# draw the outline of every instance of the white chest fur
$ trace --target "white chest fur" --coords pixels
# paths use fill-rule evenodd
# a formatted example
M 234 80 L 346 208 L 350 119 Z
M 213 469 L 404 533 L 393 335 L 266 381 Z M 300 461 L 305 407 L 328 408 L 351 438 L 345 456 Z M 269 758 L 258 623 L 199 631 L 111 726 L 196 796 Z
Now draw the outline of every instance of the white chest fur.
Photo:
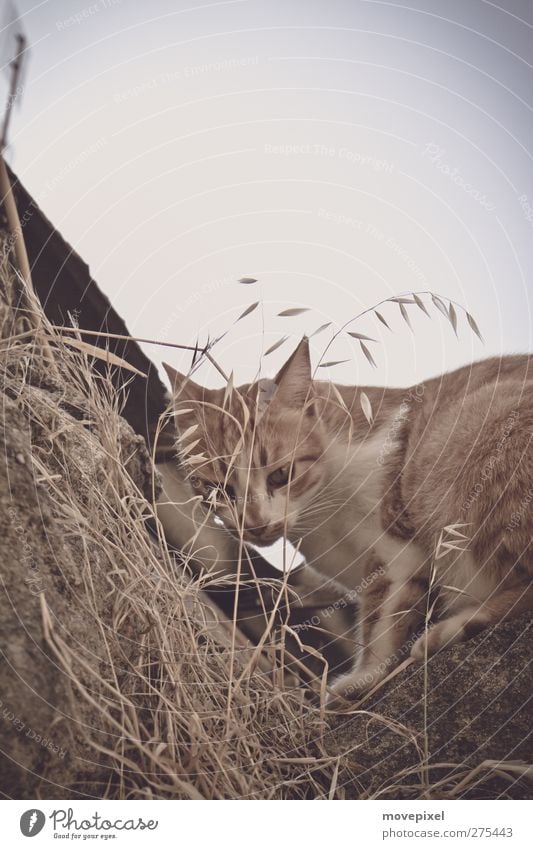
M 383 490 L 383 469 L 379 459 L 389 430 L 386 426 L 373 436 L 348 447 L 338 446 L 330 451 L 330 464 L 331 473 L 326 484 L 315 497 L 312 507 L 313 527 L 306 532 L 302 539 L 301 549 L 309 563 L 329 576 L 334 577 L 351 589 L 363 579 L 365 565 L 383 531 L 380 513 L 380 506 Z

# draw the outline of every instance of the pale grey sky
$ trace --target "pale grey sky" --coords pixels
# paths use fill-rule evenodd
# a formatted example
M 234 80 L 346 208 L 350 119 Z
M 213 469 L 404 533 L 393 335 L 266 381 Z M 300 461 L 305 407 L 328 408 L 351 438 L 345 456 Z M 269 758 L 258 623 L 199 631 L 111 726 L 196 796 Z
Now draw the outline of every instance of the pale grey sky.
M 407 4 L 377 0 L 234 0 L 226 2 L 99 0 L 95 3 L 21 0 L 18 5 L 32 49 L 25 89 L 13 126 L 10 162 L 50 218 L 90 265 L 93 274 L 136 335 L 186 343 L 225 331 L 244 308 L 258 299 L 263 306 L 231 329 L 216 351 L 221 365 L 241 382 L 255 375 L 261 352 L 283 335 L 292 337 L 264 362 L 266 374 L 280 365 L 300 336 L 331 320 L 334 328 L 382 298 L 407 291 L 431 289 L 461 302 L 475 315 L 488 341 L 483 348 L 460 317 L 459 341 L 435 310 L 431 322 L 412 307 L 414 334 L 402 321 L 397 304 L 382 309 L 395 331 L 393 335 L 371 318 L 355 322 L 350 328 L 384 341 L 371 347 L 379 367 L 374 371 L 346 335 L 334 343 L 326 359 L 350 361 L 324 372 L 340 382 L 408 383 L 486 354 L 530 350 L 533 215 L 532 120 L 533 92 L 533 3 L 417 0 Z M 188 360 L 152 346 L 146 353 L 184 368 Z M 280 318 L 277 313 L 292 306 L 311 308 L 298 318 Z M 316 360 L 329 338 L 329 329 L 312 341 Z M 221 382 L 215 371 L 206 366 L 199 376 L 212 386 Z M 244 275 L 259 278 L 257 286 L 240 286 L 235 282 Z

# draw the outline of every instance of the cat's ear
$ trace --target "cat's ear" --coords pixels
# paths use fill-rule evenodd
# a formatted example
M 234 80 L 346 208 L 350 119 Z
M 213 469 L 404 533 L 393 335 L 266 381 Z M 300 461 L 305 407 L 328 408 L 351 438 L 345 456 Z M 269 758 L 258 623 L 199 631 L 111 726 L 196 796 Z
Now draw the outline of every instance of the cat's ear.
M 163 365 L 171 384 L 173 398 L 177 401 L 194 401 L 198 402 L 206 400 L 206 396 L 210 391 L 196 383 L 187 376 L 177 371 L 170 365 L 163 363 Z
M 305 336 L 293 353 L 282 367 L 274 379 L 277 389 L 275 396 L 276 400 L 286 406 L 293 407 L 300 407 L 312 396 L 312 377 L 308 337 Z

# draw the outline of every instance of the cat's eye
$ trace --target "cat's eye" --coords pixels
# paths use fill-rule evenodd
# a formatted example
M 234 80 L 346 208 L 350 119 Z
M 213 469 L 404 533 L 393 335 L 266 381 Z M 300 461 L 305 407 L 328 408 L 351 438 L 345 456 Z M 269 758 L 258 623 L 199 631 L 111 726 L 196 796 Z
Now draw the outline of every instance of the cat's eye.
M 203 490 L 203 492 L 210 496 L 219 489 L 218 485 L 211 481 L 206 479 L 201 478 L 197 476 L 190 476 L 190 482 L 194 489 L 199 490 Z
M 235 490 L 233 486 L 229 484 L 216 483 L 210 480 L 204 479 L 197 477 L 191 477 L 191 482 L 194 488 L 199 489 L 203 489 L 209 500 L 217 499 L 220 503 L 225 499 L 233 502 L 236 498 Z
M 286 465 L 277 469 L 268 476 L 268 484 L 272 487 L 281 487 L 287 485 L 292 476 L 291 473 L 291 465 Z

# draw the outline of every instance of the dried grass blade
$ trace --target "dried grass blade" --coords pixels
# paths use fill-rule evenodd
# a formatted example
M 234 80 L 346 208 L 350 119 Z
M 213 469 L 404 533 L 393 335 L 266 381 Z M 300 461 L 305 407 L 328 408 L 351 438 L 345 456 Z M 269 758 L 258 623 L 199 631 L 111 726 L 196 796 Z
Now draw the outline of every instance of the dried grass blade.
M 130 364 L 125 360 L 107 349 L 92 345 L 79 339 L 67 338 L 63 337 L 61 342 L 93 357 L 104 361 L 110 364 L 130 371 L 142 377 L 147 378 L 146 374 Z M 53 336 L 47 336 L 46 338 L 51 341 L 57 341 Z
M 369 425 L 373 424 L 373 415 L 372 408 L 370 400 L 365 392 L 361 392 L 359 397 L 361 408 Z
M 194 465 L 198 465 L 207 462 L 207 457 L 203 454 L 197 454 L 187 458 L 187 463 L 189 466 Z
M 179 437 L 180 442 L 183 442 L 197 430 L 199 426 L 198 424 L 193 424 L 184 431 L 182 435 L 181 433 Z
M 449 316 L 448 311 L 443 301 L 436 295 L 432 293 L 431 297 L 433 303 L 440 312 L 449 320 Z
M 353 331 L 347 331 L 348 335 L 349 335 L 355 339 L 376 342 L 379 341 L 375 339 L 364 334 Z
M 330 386 L 338 401 L 342 408 L 346 410 L 348 410 L 347 406 L 337 386 L 332 382 L 331 381 Z
M 341 364 L 345 363 L 350 361 L 347 359 L 343 359 L 345 360 L 334 361 L 330 361 L 323 363 L 319 364 L 318 368 L 328 368 Z
M 451 301 L 449 305 L 448 316 L 453 329 L 456 336 L 458 335 L 457 330 L 457 314 L 453 304 Z
M 416 304 L 419 308 L 426 316 L 430 317 L 429 311 L 428 311 L 426 306 L 419 296 L 414 293 L 413 292 L 413 297 L 415 301 Z
M 332 322 L 328 322 L 318 327 L 314 332 L 310 334 L 309 339 L 310 339 L 315 336 L 322 332 L 326 329 L 332 325 Z
M 234 376 L 232 371 L 229 376 L 226 387 L 223 400 L 223 409 L 226 409 L 227 405 L 231 400 L 233 392 L 234 384 Z
M 282 337 L 276 342 L 268 348 L 264 355 L 265 356 L 267 356 L 272 353 L 280 347 L 286 342 L 289 337 L 287 336 L 283 336 L 285 337 Z
M 282 311 L 278 313 L 278 317 L 290 317 L 297 316 L 309 311 L 309 308 L 291 308 Z
M 410 319 L 406 309 L 403 302 L 399 302 L 399 306 L 402 317 L 412 331 L 412 327 Z
M 466 312 L 467 321 L 470 327 L 480 340 L 482 342 L 484 341 L 483 337 L 475 320 L 472 315 L 468 312 Z
M 377 365 L 370 351 L 367 347 L 363 341 L 360 341 L 360 346 L 363 353 L 370 364 L 375 368 L 377 368 Z
M 259 306 L 259 302 L 255 302 L 252 304 L 243 311 L 236 320 L 235 324 L 236 323 L 250 314 Z
M 180 455 L 185 456 L 191 452 L 200 442 L 200 438 L 187 445 L 184 445 L 180 447 Z
M 378 319 L 389 331 L 393 332 L 386 320 L 380 312 L 374 309 L 374 313 Z

